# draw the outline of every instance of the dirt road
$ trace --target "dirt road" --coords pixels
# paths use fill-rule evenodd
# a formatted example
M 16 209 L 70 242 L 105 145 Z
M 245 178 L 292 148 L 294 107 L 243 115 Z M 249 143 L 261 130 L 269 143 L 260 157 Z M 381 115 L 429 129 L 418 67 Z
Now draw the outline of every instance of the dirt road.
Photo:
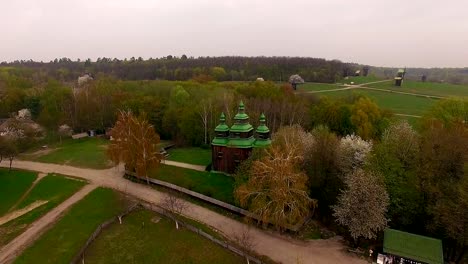
M 299 263 L 310 264 L 317 264 L 321 263 L 325 264 L 350 263 L 348 264 L 366 263 L 364 260 L 346 253 L 341 242 L 337 239 L 323 240 L 317 240 L 306 242 L 291 239 L 260 229 L 254 228 L 250 230 L 254 241 L 254 251 L 261 255 L 265 255 L 278 262 L 295 264 Z M 53 172 L 83 178 L 89 180 L 92 185 L 84 188 L 93 188 L 96 186 L 102 186 L 119 190 L 145 201 L 156 204 L 160 203 L 165 194 L 157 191 L 147 186 L 131 182 L 123 178 L 123 168 L 121 167 L 104 170 L 98 170 L 77 168 L 63 165 L 49 164 L 25 161 L 13 161 L 13 167 L 47 173 Z M 229 237 L 233 237 L 233 235 L 242 233 L 245 228 L 244 224 L 205 208 L 194 204 L 189 204 L 188 209 L 183 213 L 188 217 L 195 219 L 208 225 L 220 231 Z M 15 245 L 11 243 L 0 251 L 0 263 L 4 263 L 1 260 L 7 249 L 10 254 L 20 249 L 15 250 Z M 41 218 L 35 225 L 44 225 Z M 26 236 L 21 235 L 15 241 L 20 240 Z M 0 166 L 6 167 L 7 163 L 1 163 Z M 57 207 L 53 212 L 61 211 Z

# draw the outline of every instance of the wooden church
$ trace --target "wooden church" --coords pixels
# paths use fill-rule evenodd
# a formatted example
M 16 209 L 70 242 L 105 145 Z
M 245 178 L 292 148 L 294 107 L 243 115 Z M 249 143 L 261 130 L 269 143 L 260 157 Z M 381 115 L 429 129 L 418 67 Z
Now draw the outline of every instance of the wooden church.
M 212 170 L 227 173 L 234 173 L 238 165 L 243 161 L 249 158 L 252 152 L 253 148 L 261 148 L 268 147 L 271 143 L 269 130 L 265 123 L 266 122 L 264 114 L 261 115 L 260 120 L 260 124 L 254 132 L 254 128 L 249 122 L 249 117 L 245 112 L 245 107 L 242 101 L 241 101 L 238 108 L 238 112 L 234 118 L 234 123 L 230 128 L 226 123 L 224 112 L 221 115 L 219 124 L 215 129 L 215 137 L 212 142 Z

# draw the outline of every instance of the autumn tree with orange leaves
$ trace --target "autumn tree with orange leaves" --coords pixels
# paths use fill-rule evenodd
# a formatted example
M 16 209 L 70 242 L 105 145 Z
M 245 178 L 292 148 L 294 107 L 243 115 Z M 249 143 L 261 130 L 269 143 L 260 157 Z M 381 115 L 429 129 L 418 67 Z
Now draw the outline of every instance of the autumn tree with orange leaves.
M 133 171 L 140 177 L 145 177 L 149 185 L 148 171 L 157 168 L 161 161 L 162 157 L 157 146 L 160 141 L 159 135 L 155 131 L 153 126 L 149 124 L 148 120 L 136 117 L 130 112 L 120 111 L 117 122 L 111 131 L 111 135 L 112 139 L 108 149 L 108 155 L 111 160 L 117 164 L 121 162 L 125 164 L 126 169 Z

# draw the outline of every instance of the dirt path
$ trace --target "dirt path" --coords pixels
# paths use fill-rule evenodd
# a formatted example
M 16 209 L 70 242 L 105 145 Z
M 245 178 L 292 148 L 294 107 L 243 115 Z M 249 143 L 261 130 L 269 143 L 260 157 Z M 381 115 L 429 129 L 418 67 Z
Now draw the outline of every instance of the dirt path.
M 399 113 L 393 115 L 407 117 L 422 118 L 422 116 L 417 115 L 403 114 L 397 114 Z
M 43 173 L 39 173 L 36 179 L 31 186 L 20 198 L 8 211 L 8 212 L 12 212 L 27 196 L 35 186 L 41 179 L 47 175 L 48 174 Z
M 186 168 L 199 171 L 205 171 L 206 166 L 197 165 L 186 163 L 179 162 L 167 160 L 163 160 L 163 162 L 161 163 L 168 165 L 179 167 Z
M 251 228 L 251 234 L 255 244 L 254 251 L 261 255 L 265 255 L 278 262 L 296 264 L 298 259 L 305 264 L 317 264 L 322 263 L 326 264 L 345 263 L 353 264 L 355 263 L 367 263 L 359 258 L 346 253 L 342 243 L 338 239 L 318 240 L 307 242 L 299 241 L 278 235 L 278 234 L 255 228 Z M 119 190 L 145 201 L 155 204 L 159 204 L 162 200 L 165 194 L 157 191 L 145 185 L 134 183 L 123 178 L 123 167 L 102 170 L 84 169 L 61 165 L 40 163 L 25 161 L 13 161 L 13 167 L 21 169 L 25 169 L 48 173 L 56 172 L 65 175 L 75 176 L 89 180 L 92 184 L 100 186 L 108 187 Z M 234 237 L 235 234 L 240 234 L 245 228 L 245 224 L 205 208 L 194 204 L 189 204 L 189 208 L 184 213 L 186 216 L 204 223 L 220 231 L 229 237 Z M 0 251 L 0 264 L 4 257 L 20 250 L 25 246 L 25 237 L 21 235 L 5 248 Z M 44 224 L 44 220 L 40 219 L 34 225 Z M 23 242 L 23 244 L 18 244 L 17 240 Z M 0 165 L 6 167 L 6 162 Z M 49 223 L 53 221 L 45 221 Z
M 44 201 L 38 200 L 40 201 L 36 201 L 23 208 L 12 212 L 7 214 L 7 215 L 0 217 L 0 226 L 27 213 L 42 205 L 47 203 L 49 201 Z
M 4 247 L 0 249 L 0 263 L 9 263 L 13 261 L 24 249 L 38 238 L 43 233 L 52 226 L 51 224 L 61 217 L 66 210 L 71 206 L 84 197 L 90 192 L 98 186 L 94 184 L 88 184 L 65 201 L 50 211 L 42 217 L 29 226 L 27 230 L 21 234 Z

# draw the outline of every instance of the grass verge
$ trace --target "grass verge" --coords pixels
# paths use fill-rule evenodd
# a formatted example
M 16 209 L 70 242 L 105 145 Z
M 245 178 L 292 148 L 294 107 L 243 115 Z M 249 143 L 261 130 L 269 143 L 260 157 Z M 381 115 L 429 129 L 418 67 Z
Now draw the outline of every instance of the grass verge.
M 208 172 L 204 172 L 161 164 L 157 170 L 151 173 L 150 177 L 163 181 L 165 181 L 179 186 L 205 195 L 227 203 L 234 204 L 234 199 L 233 195 L 234 187 L 234 178 L 221 174 Z
M 168 151 L 169 155 L 167 159 L 173 161 L 182 162 L 191 164 L 207 166 L 211 163 L 211 149 L 206 149 L 193 147 L 191 148 L 173 148 Z

